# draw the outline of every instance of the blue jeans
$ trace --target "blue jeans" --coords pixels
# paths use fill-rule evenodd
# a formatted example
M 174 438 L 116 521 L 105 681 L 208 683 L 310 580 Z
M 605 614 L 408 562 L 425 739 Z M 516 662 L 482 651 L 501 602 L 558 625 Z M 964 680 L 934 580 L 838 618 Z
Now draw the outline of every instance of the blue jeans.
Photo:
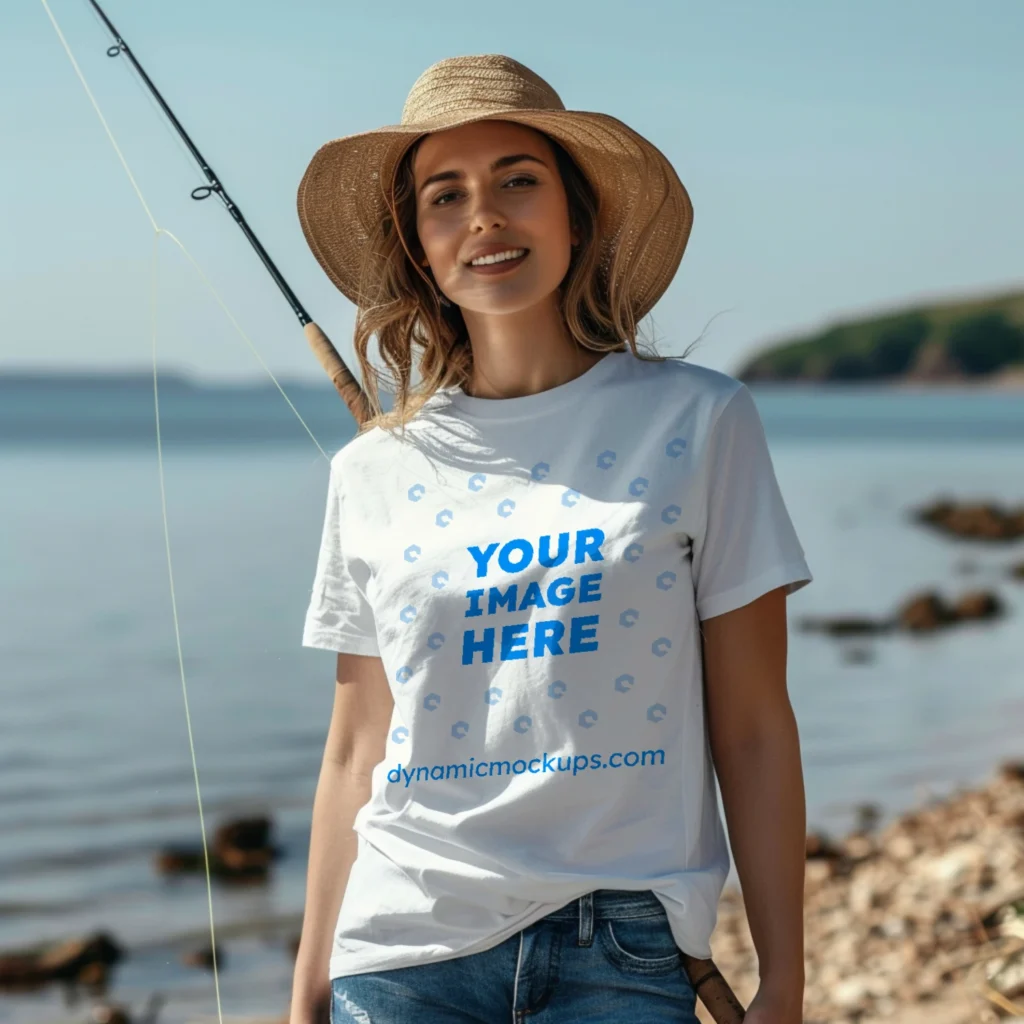
M 663 907 L 652 891 L 598 890 L 570 902 L 490 949 L 441 961 L 334 978 L 331 983 L 331 1024 L 521 1024 L 528 1017 L 531 1024 L 620 1024 L 637 1021 L 646 1024 L 696 1024 L 695 993 L 685 971 Z

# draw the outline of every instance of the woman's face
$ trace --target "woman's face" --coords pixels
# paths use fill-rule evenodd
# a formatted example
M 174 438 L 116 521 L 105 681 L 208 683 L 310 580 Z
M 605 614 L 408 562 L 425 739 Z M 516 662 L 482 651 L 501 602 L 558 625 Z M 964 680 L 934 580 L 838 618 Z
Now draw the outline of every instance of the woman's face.
M 572 244 L 578 240 L 570 229 L 567 198 L 551 146 L 542 134 L 508 121 L 483 121 L 424 136 L 413 159 L 418 237 L 438 287 L 453 304 L 481 314 L 508 314 L 532 307 L 550 297 L 563 280 L 570 262 Z M 516 258 L 483 266 L 471 265 L 480 255 L 516 252 Z

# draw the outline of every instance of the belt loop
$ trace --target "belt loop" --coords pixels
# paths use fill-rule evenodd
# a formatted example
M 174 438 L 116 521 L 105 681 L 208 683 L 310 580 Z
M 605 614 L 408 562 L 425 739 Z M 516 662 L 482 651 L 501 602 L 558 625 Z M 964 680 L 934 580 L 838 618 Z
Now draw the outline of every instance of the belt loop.
M 592 945 L 594 916 L 593 907 L 593 892 L 588 892 L 579 898 L 579 923 L 578 946 L 588 946 Z

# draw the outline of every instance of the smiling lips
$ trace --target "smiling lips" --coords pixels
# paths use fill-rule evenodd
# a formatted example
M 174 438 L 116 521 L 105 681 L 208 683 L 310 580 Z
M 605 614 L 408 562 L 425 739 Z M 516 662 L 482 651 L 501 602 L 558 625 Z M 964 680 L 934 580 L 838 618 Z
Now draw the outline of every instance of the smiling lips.
M 502 273 L 518 266 L 523 262 L 530 251 L 521 247 L 479 257 L 468 264 L 470 270 L 479 273 L 489 274 Z

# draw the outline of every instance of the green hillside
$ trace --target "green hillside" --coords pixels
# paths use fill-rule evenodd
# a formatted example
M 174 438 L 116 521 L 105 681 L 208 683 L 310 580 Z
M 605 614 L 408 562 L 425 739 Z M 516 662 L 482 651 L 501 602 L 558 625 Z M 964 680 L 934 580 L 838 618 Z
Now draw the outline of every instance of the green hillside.
M 818 381 L 979 379 L 1024 370 L 1024 291 L 972 300 L 926 305 L 856 320 L 837 323 L 817 333 L 774 345 L 752 358 L 736 375 L 746 382 L 801 380 Z

